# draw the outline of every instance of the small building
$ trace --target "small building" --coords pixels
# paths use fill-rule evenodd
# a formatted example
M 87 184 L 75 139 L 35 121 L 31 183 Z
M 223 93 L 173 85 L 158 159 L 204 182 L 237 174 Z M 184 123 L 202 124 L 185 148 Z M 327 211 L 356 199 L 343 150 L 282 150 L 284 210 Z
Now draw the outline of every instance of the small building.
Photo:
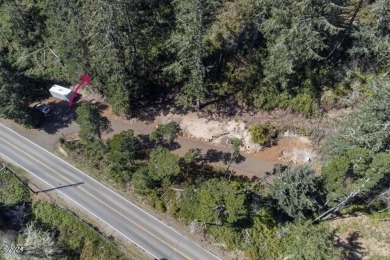
M 55 97 L 65 101 L 67 101 L 69 102 L 73 93 L 71 89 L 67 88 L 57 85 L 53 85 L 49 90 L 49 91 L 53 97 Z

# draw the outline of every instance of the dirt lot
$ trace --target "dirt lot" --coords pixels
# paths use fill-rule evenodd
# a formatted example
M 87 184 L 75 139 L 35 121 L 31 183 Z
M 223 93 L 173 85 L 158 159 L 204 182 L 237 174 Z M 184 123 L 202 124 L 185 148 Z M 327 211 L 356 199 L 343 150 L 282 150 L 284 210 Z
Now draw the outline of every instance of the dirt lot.
M 77 137 L 79 127 L 75 120 L 75 109 L 83 102 L 95 103 L 100 109 L 102 114 L 110 120 L 113 131 L 103 134 L 102 138 L 106 139 L 111 137 L 115 134 L 127 129 L 133 129 L 136 134 L 149 134 L 160 123 L 164 123 L 174 120 L 180 124 L 184 135 L 178 138 L 179 148 L 174 153 L 182 155 L 191 148 L 200 148 L 203 154 L 212 154 L 217 156 L 211 162 L 214 166 L 226 167 L 226 162 L 223 158 L 228 157 L 232 151 L 230 145 L 226 143 L 228 138 L 241 138 L 244 142 L 242 153 L 243 159 L 240 163 L 234 164 L 231 168 L 239 175 L 250 177 L 256 176 L 262 178 L 268 172 L 272 171 L 273 165 L 277 163 L 305 163 L 310 159 L 313 163 L 317 155 L 309 139 L 301 136 L 293 135 L 287 132 L 280 138 L 275 146 L 256 152 L 259 148 L 251 142 L 248 128 L 250 124 L 261 122 L 267 124 L 274 118 L 277 124 L 287 121 L 291 123 L 295 120 L 287 118 L 291 115 L 278 113 L 270 114 L 260 113 L 252 116 L 248 114 L 227 120 L 211 120 L 199 117 L 196 113 L 178 114 L 166 113 L 156 116 L 153 121 L 141 121 L 134 119 L 130 119 L 112 113 L 110 106 L 104 102 L 104 98 L 98 93 L 87 93 L 81 90 L 81 96 L 70 109 L 67 102 L 52 98 L 45 101 L 52 109 L 52 113 L 41 123 L 39 130 L 33 129 L 25 129 L 6 120 L 0 120 L 49 151 L 53 151 L 56 143 L 60 137 Z

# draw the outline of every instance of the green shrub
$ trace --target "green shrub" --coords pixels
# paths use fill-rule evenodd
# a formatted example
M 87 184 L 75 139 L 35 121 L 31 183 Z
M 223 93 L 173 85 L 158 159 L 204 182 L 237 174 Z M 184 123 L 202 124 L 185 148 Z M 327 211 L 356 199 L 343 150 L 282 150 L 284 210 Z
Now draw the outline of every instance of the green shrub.
M 317 225 L 313 225 L 309 222 L 301 224 L 288 223 L 281 227 L 270 227 L 264 223 L 262 218 L 254 218 L 254 227 L 248 230 L 248 235 L 251 242 L 246 251 L 247 256 L 253 259 L 266 259 L 264 260 L 282 259 L 341 259 L 341 249 L 337 248 L 333 243 L 334 239 L 334 233 L 328 226 L 321 224 Z
M 212 234 L 214 239 L 218 242 L 225 244 L 225 246 L 229 249 L 240 248 L 242 243 L 242 235 L 240 231 L 234 228 L 227 226 L 209 226 L 208 229 L 209 233 Z
M 310 94 L 306 93 L 301 93 L 294 97 L 290 102 L 289 107 L 295 111 L 295 112 L 302 113 L 307 117 L 317 116 L 318 112 L 318 105 Z
M 14 205 L 19 203 L 24 202 L 29 200 L 29 194 L 27 188 L 22 184 L 8 171 L 4 169 L 4 170 L 0 172 L 0 206 L 1 204 L 8 205 Z M 3 167 L 0 161 L 0 169 L 3 168 Z
M 164 202 L 160 199 L 155 202 L 155 207 L 157 211 L 162 212 L 166 212 L 166 207 Z
M 154 184 L 152 179 L 150 175 L 149 176 L 148 168 L 146 167 L 141 167 L 133 174 L 132 179 L 132 181 L 134 186 L 135 192 L 142 195 L 146 195 L 152 192 L 154 187 Z
M 332 90 L 326 90 L 323 94 L 321 100 L 322 107 L 326 110 L 330 110 L 331 109 L 336 105 L 338 98 L 334 91 Z
M 105 240 L 96 232 L 92 228 L 87 226 L 69 213 L 62 209 L 54 205 L 43 201 L 39 201 L 33 205 L 33 215 L 35 220 L 42 226 L 54 231 L 57 234 L 56 239 L 64 248 L 70 259 L 128 259 L 112 244 Z
M 271 128 L 265 126 L 259 125 L 254 125 L 250 126 L 249 130 L 251 134 L 252 141 L 261 145 L 267 145 L 271 143 L 272 139 L 276 138 L 277 134 L 276 130 L 273 127 Z

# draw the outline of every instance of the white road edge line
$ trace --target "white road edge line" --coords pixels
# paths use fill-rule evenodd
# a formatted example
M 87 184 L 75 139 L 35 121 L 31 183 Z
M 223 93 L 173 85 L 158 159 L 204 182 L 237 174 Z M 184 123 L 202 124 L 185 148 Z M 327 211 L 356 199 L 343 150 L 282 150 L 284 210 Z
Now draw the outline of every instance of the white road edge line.
M 77 168 L 71 164 L 67 162 L 61 158 L 48 151 L 39 145 L 13 130 L 1 123 L 0 124 L 1 126 L 7 129 L 17 135 L 21 137 L 39 148 L 47 153 L 51 156 L 55 157 L 71 167 L 77 171 L 81 173 L 92 180 L 110 191 L 123 200 L 131 204 L 135 207 L 137 208 L 163 225 L 167 227 L 176 233 L 180 236 L 191 242 L 203 250 L 207 252 L 218 259 L 222 260 L 223 259 L 219 257 L 213 253 L 205 249 L 198 244 L 188 238 L 177 231 L 173 228 L 158 219 L 138 206 L 133 203 L 122 196 L 108 187 L 104 185 L 98 181 L 82 171 Z M 128 239 L 134 243 L 129 237 Z M 156 256 L 151 255 L 154 257 Z M 79 205 L 77 202 L 76 203 Z
M 57 192 L 61 193 L 62 195 L 79 206 L 86 211 L 96 218 L 101 221 L 105 224 L 110 227 L 117 232 L 137 246 L 146 252 L 150 254 L 153 258 L 158 258 L 150 252 L 141 246 L 139 245 L 120 231 L 93 213 L 68 196 L 58 189 Z M 0 157 L 4 158 L 11 163 L 14 164 L 19 167 L 33 175 L 33 176 L 52 188 L 56 187 L 52 185 L 45 181 L 35 174 L 25 168 L 2 153 L 0 151 Z

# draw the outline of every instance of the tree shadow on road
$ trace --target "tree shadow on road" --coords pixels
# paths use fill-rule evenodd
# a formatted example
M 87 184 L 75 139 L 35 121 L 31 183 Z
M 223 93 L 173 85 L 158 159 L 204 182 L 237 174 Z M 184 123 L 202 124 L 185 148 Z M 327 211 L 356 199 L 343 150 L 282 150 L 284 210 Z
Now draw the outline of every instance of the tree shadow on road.
M 183 115 L 188 113 L 189 111 L 180 108 L 176 106 L 175 107 L 174 98 L 168 98 L 166 99 L 161 99 L 161 100 L 143 105 L 132 107 L 130 111 L 126 114 L 127 119 L 136 118 L 147 123 L 153 123 L 157 116 L 166 116 L 170 113 L 178 115 Z
M 46 117 L 42 117 L 42 119 L 39 125 L 39 128 L 49 134 L 56 134 L 60 129 L 68 127 L 76 118 L 75 111 L 78 105 L 76 104 L 69 108 L 68 102 L 64 101 L 58 102 L 49 102 L 48 104 L 52 111 Z
M 215 149 L 208 149 L 206 153 L 202 155 L 203 160 L 209 163 L 224 162 L 222 163 L 226 164 L 230 163 L 232 155 L 230 152 L 225 152 L 219 151 Z M 245 161 L 245 157 L 241 155 L 239 155 L 235 162 L 237 164 L 241 163 L 241 162 Z
M 70 107 L 68 101 L 50 102 L 46 104 L 51 108 L 51 112 L 46 116 L 42 116 L 38 127 L 42 130 L 49 134 L 56 134 L 60 130 L 69 126 L 77 118 L 76 113 L 76 109 L 84 102 L 77 102 L 81 95 L 77 94 L 77 95 L 72 106 Z M 99 110 L 101 112 L 108 108 L 107 104 L 99 102 L 92 102 Z M 105 132 L 107 133 L 112 131 L 110 123 L 107 118 L 104 117 L 106 126 Z

